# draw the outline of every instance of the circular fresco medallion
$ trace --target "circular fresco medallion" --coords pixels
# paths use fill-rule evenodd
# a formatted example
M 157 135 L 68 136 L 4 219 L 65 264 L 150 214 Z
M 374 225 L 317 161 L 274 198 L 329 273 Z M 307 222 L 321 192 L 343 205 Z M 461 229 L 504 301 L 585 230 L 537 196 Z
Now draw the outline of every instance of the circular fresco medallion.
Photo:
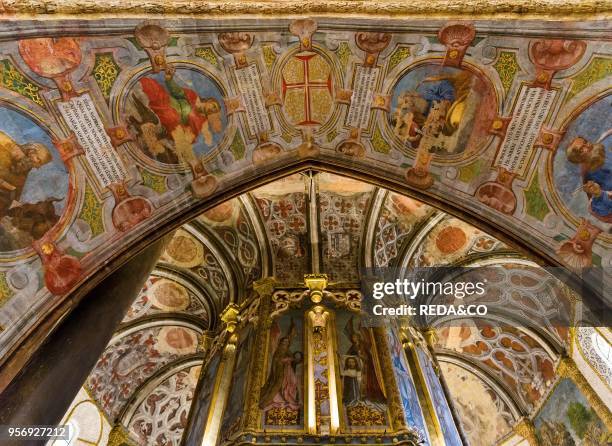
M 14 252 L 31 247 L 32 242 L 39 239 L 59 222 L 68 200 L 70 174 L 53 143 L 50 135 L 32 119 L 8 107 L 0 106 L 0 253 Z
M 180 267 L 191 268 L 200 264 L 204 261 L 203 248 L 200 242 L 199 242 L 188 233 L 184 231 L 177 232 L 169 243 L 164 254 L 175 264 Z
M 222 89 L 216 81 L 198 67 L 187 65 L 181 65 L 177 67 L 171 66 L 161 73 L 146 72 L 137 78 L 123 95 L 123 115 L 131 132 L 135 136 L 138 149 L 137 155 L 144 155 L 145 159 L 166 167 L 192 165 L 199 160 L 205 161 L 215 155 L 222 144 L 228 124 L 228 120 Z
M 189 294 L 185 287 L 169 280 L 161 279 L 153 284 L 150 292 L 152 304 L 161 309 L 167 311 L 182 311 L 188 308 L 190 303 Z
M 460 68 L 441 66 L 438 61 L 428 61 L 408 69 L 400 78 L 391 91 L 391 110 L 388 121 L 396 146 L 405 151 L 423 149 L 441 159 L 451 159 L 466 158 L 481 151 L 492 138 L 488 131 L 492 121 L 497 113 L 497 102 L 494 88 L 491 83 L 485 76 L 465 64 Z
M 461 228 L 453 226 L 448 226 L 440 231 L 436 238 L 435 243 L 439 251 L 445 254 L 450 254 L 456 252 L 465 246 L 467 242 L 467 237 L 465 233 Z
M 75 69 L 80 65 L 82 58 L 81 50 L 77 40 L 71 37 L 60 37 L 58 38 L 43 38 L 25 39 L 19 41 L 19 50 L 20 54 L 28 66 L 37 74 L 43 77 L 54 78 L 65 74 Z
M 176 326 L 166 326 L 161 329 L 158 336 L 158 348 L 160 352 L 165 352 L 179 354 L 184 354 L 193 353 L 196 351 L 198 342 L 198 335 L 192 330 L 184 327 Z
M 201 214 L 200 219 L 204 222 L 210 225 L 231 225 L 236 213 L 239 211 L 239 206 L 237 200 L 228 200 Z
M 612 112 L 612 93 L 607 95 L 584 106 L 566 122 L 563 128 L 565 133 L 552 157 L 552 181 L 558 196 L 558 200 L 563 212 L 573 224 L 579 224 L 579 218 L 585 218 L 608 233 L 612 227 L 612 125 L 608 118 Z

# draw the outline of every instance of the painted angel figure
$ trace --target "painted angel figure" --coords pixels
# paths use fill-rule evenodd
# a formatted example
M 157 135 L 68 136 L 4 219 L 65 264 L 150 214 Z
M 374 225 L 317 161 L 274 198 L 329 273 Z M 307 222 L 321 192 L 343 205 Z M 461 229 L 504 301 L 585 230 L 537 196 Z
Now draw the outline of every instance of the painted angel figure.
M 166 137 L 174 143 L 173 149 L 177 158 L 192 165 L 196 157 L 192 147 L 201 136 L 205 146 L 211 146 L 213 142 L 213 135 L 223 131 L 223 124 L 221 116 L 221 106 L 215 98 L 202 98 L 192 89 L 181 85 L 175 78 L 176 69 L 170 65 L 165 68 L 163 84 L 151 77 L 143 77 L 139 81 L 142 90 L 148 101 L 148 106 L 144 106 L 142 101 L 134 100 L 142 121 L 132 120 L 132 122 L 140 125 L 140 132 L 149 152 L 154 156 L 164 153 L 168 148 L 161 138 Z M 145 110 L 150 110 L 155 116 Z
M 260 407 L 265 411 L 275 408 L 284 408 L 294 410 L 298 410 L 300 406 L 299 380 L 296 371 L 298 361 L 301 362 L 301 355 L 296 355 L 297 352 L 292 352 L 290 348 L 292 340 L 296 333 L 295 325 L 293 317 L 286 335 L 280 337 L 280 331 L 277 324 L 275 330 L 278 341 L 276 348 L 272 357 L 270 371 L 266 382 L 261 390 Z
M 161 126 L 159 119 L 155 113 L 144 104 L 137 94 L 132 93 L 131 99 L 138 116 L 129 116 L 128 121 L 133 128 L 141 144 L 151 157 L 165 164 L 177 164 L 179 160 L 173 146 L 171 138 L 164 127 Z
M 352 315 L 346 325 L 344 330 L 352 345 L 345 354 L 359 359 L 361 370 L 360 395 L 362 400 L 367 400 L 373 403 L 385 403 L 386 399 L 381 384 L 382 380 L 376 367 L 373 355 L 373 347 L 369 337 L 368 329 L 360 325 L 355 329 L 353 316 Z
M 591 214 L 601 221 L 608 223 L 612 223 L 612 156 L 606 153 L 604 141 L 612 135 L 612 129 L 609 129 L 601 135 L 595 143 L 593 143 L 580 136 L 574 138 L 567 148 L 566 153 L 569 162 L 579 165 L 582 177 L 582 184 L 581 189 L 587 194 Z

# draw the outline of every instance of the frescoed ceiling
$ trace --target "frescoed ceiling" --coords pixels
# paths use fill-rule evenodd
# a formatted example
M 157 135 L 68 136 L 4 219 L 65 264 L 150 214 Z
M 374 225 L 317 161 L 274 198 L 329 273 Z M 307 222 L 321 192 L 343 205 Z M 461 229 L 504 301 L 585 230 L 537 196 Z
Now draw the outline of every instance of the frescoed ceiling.
M 575 268 L 610 265 L 609 145 L 610 59 L 609 27 L 605 21 L 542 22 L 491 20 L 468 21 L 323 18 L 242 20 L 230 25 L 218 19 L 165 19 L 61 20 L 27 21 L 15 16 L 0 28 L 0 145 L 2 149 L 0 204 L 0 356 L 9 359 L 45 316 L 88 280 L 97 280 L 96 271 L 214 205 L 225 202 L 190 224 L 205 226 L 211 234 L 209 245 L 191 249 L 189 237 L 179 239 L 167 255 L 180 257 L 189 273 L 212 279 L 208 293 L 223 295 L 223 303 L 240 297 L 240 284 L 247 284 L 264 271 L 274 271 L 289 284 L 299 281 L 299 269 L 309 265 L 329 270 L 335 282 L 355 282 L 357 265 L 388 264 L 401 255 L 406 264 L 423 265 L 472 253 L 502 252 L 509 241 L 549 264 Z M 318 185 L 285 185 L 296 190 L 288 197 L 264 187 L 238 203 L 225 201 L 270 179 L 316 167 L 380 183 L 394 191 L 387 196 L 318 179 Z M 351 235 L 367 222 L 355 216 L 365 208 L 386 215 L 377 234 L 362 240 Z M 412 250 L 410 259 L 398 250 L 404 238 L 430 224 L 437 227 Z M 219 250 L 227 250 L 233 280 L 224 284 L 216 259 Z M 304 250 L 305 228 L 320 224 L 314 251 Z M 354 257 L 357 246 L 377 246 L 376 254 L 366 260 Z M 469 230 L 451 217 L 440 217 L 435 207 L 479 227 Z M 256 208 L 263 217 L 257 225 L 247 222 Z M 257 250 L 264 236 L 270 240 L 269 253 Z M 311 202 L 312 187 L 320 187 L 318 202 Z M 396 209 L 406 210 L 407 217 L 396 218 Z M 76 4 L 67 3 L 56 7 L 72 9 Z M 494 242 L 482 230 L 504 241 Z
M 488 271 L 490 284 L 487 298 L 493 309 L 515 308 L 478 321 L 446 318 L 430 321 L 437 333 L 436 354 L 468 437 L 487 438 L 487 445 L 506 437 L 518 419 L 533 412 L 556 378 L 555 368 L 559 355 L 568 348 L 569 334 L 560 318 L 569 312 L 559 302 L 570 305 L 566 293 L 550 275 L 483 231 L 420 202 L 376 186 L 312 169 L 268 184 L 215 207 L 177 230 L 160 258 L 155 269 L 85 383 L 86 392 L 111 426 L 121 425 L 136 444 L 179 444 L 202 362 L 220 323 L 218 314 L 227 303 L 249 300 L 252 281 L 274 275 L 278 288 L 302 288 L 304 274 L 316 271 L 329 273 L 331 289 L 358 285 L 364 265 L 392 266 L 412 264 L 418 251 L 430 255 L 427 265 L 493 265 L 497 268 Z
M 225 20 L 218 13 L 245 12 L 243 2 L 193 2 L 169 7 L 168 12 L 213 14 L 205 17 L 53 17 L 56 13 L 104 12 L 104 1 L 32 2 L 0 2 L 0 13 L 13 15 L 0 23 L 0 366 L 13 358 L 28 335 L 68 298 L 78 300 L 81 285 L 95 282 L 103 265 L 112 265 L 166 232 L 177 231 L 85 385 L 90 397 L 113 425 L 118 420 L 140 444 L 177 444 L 210 333 L 219 325 L 219 314 L 228 303 L 246 301 L 254 280 L 274 275 L 280 287 L 301 287 L 304 273 L 327 272 L 333 287 L 357 283 L 363 267 L 501 264 L 506 267 L 491 298 L 521 308 L 513 320 L 504 314 L 475 326 L 454 321 L 433 321 L 451 390 L 480 379 L 479 393 L 504 395 L 475 408 L 461 389 L 455 394 L 465 420 L 495 404 L 495 434 L 505 435 L 508 424 L 537 407 L 554 378 L 554 364 L 570 342 L 568 333 L 559 328 L 554 302 L 536 300 L 542 279 L 523 255 L 528 253 L 541 263 L 574 269 L 611 266 L 610 145 L 612 50 L 609 21 L 589 19 L 570 21 L 497 19 L 450 21 L 433 14 L 425 19 L 393 18 L 407 12 L 407 2 L 329 2 L 345 12 L 389 12 L 387 17 L 244 18 Z M 327 6 L 291 1 L 271 7 L 271 2 L 252 3 L 259 12 L 284 11 L 294 15 L 328 11 Z M 117 13 L 142 13 L 167 10 L 159 1 L 116 3 Z M 567 10 L 567 4 L 540 1 L 540 15 Z M 536 315 L 546 314 L 537 328 L 508 329 Z M 432 11 L 432 1 L 410 3 L 414 11 Z M 471 424 L 468 434 L 477 436 L 487 421 Z M 478 15 L 496 12 L 477 1 Z M 18 14 L 47 14 L 45 21 Z M 565 305 L 566 295 L 552 292 Z M 535 12 L 528 3 L 521 11 Z

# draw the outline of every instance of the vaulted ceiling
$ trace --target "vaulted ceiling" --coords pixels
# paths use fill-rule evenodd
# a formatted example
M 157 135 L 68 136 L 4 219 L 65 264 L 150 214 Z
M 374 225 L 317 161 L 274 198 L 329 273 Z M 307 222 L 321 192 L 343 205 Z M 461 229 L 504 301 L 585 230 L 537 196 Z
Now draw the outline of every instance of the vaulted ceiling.
M 483 19 L 455 22 L 436 14 L 441 2 L 278 2 L 176 2 L 168 6 L 159 0 L 111 2 L 120 16 L 101 16 L 109 2 L 32 0 L 0 3 L 0 12 L 14 14 L 0 26 L 0 127 L 4 145 L 18 151 L 35 142 L 51 156 L 45 165 L 3 180 L 0 251 L 0 362 L 8 361 L 51 313 L 62 316 L 70 298 L 79 299 L 84 283 L 97 281 L 106 265 L 117 265 L 159 235 L 181 226 L 86 383 L 92 400 L 112 422 L 119 419 L 142 444 L 169 434 L 177 443 L 210 333 L 218 327 L 220 311 L 229 303 L 248 300 L 252 282 L 273 275 L 281 287 L 299 287 L 305 272 L 329 273 L 333 287 L 358 283 L 363 266 L 502 265 L 491 299 L 521 308 L 515 315 L 500 313 L 478 323 L 430 319 L 438 335 L 436 349 L 471 436 L 505 436 L 512 421 L 535 410 L 550 386 L 559 354 L 568 348 L 570 336 L 555 324 L 554 306 L 535 297 L 545 292 L 564 306 L 568 292 L 507 243 L 533 255 L 539 262 L 574 269 L 599 266 L 609 279 L 611 231 L 608 182 L 610 135 L 610 25 L 600 14 L 610 10 L 596 1 L 583 4 L 572 21 L 555 13 L 572 10 L 570 2 L 502 3 L 503 16 L 491 20 L 492 5 L 468 0 L 464 10 Z M 245 13 L 249 7 L 258 12 L 290 13 L 291 17 L 226 18 L 219 13 Z M 464 382 L 479 382 L 482 399 L 461 390 Z M 336 15 L 294 19 L 307 11 Z M 147 21 L 135 14 L 170 12 Z M 540 20 L 520 20 L 520 14 L 539 13 Z M 608 377 L 609 369 L 599 361 L 596 373 Z M 546 313 L 536 327 L 526 319 Z M 488 415 L 475 422 L 474 406 Z M 442 6 L 445 15 L 452 15 L 455 3 Z M 372 13 L 371 17 L 342 16 L 360 12 Z M 412 10 L 428 15 L 405 19 Z M 600 156 L 588 160 L 579 151 Z M 344 172 L 354 180 L 326 172 Z M 493 435 L 483 426 L 496 426 Z M 91 14 L 66 16 L 83 10 Z
M 52 16 L 53 12 L 100 11 L 108 2 L 73 1 L 33 2 L 4 2 L 2 11 L 14 13 L 0 30 L 0 130 L 14 153 L 36 146 L 46 164 L 6 178 L 0 252 L 0 355 L 11 360 L 32 332 L 44 337 L 43 321 L 58 308 L 68 308 L 67 296 L 80 294 L 84 283 L 100 280 L 104 265 L 117 265 L 150 241 L 215 205 L 275 178 L 310 168 L 347 173 L 430 203 L 532 253 L 540 262 L 570 268 L 610 266 L 610 220 L 606 174 L 609 143 L 610 73 L 609 23 L 598 15 L 605 7 L 593 3 L 580 8 L 580 19 L 562 22 L 502 19 L 458 22 L 424 16 L 416 18 L 316 16 L 309 18 L 272 17 L 231 21 L 216 17 L 115 17 L 109 21 L 96 16 Z M 225 302 L 241 298 L 241 287 L 224 282 L 217 271 L 229 265 L 236 283 L 246 284 L 262 273 L 277 273 L 286 285 L 299 282 L 300 267 L 330 271 L 335 282 L 355 282 L 357 266 L 381 265 L 400 258 L 405 264 L 424 265 L 505 250 L 504 245 L 421 204 L 409 217 L 398 217 L 396 209 L 411 208 L 410 199 L 367 188 L 342 190 L 322 176 L 310 184 L 286 179 L 290 197 L 266 187 L 191 223 L 188 232 L 204 221 L 212 241 L 197 251 L 197 260 L 227 249 L 227 265 L 202 263 L 189 267 L 189 274 L 214 276 L 209 292 L 225 292 Z M 158 2 L 111 2 L 120 12 L 246 11 L 241 2 L 178 2 L 162 8 Z M 370 3 L 306 2 L 302 10 L 375 11 Z M 377 2 L 377 6 L 395 14 L 431 10 L 433 2 Z M 259 2 L 255 11 L 301 12 L 296 2 Z M 357 237 L 380 213 L 380 236 Z M 491 13 L 490 6 L 472 2 L 468 9 L 476 14 Z M 415 236 L 423 241 L 402 252 L 402 240 Z M 593 165 L 576 155 L 580 150 L 600 157 Z M 372 258 L 355 257 L 355 246 L 366 246 Z M 170 97 L 191 113 L 177 117 Z M 555 12 L 550 2 L 539 2 L 540 11 Z M 266 253 L 254 247 L 267 235 Z M 247 229 L 255 208 L 261 217 Z M 362 207 L 371 213 L 355 219 Z M 311 188 L 321 188 L 315 202 Z M 535 11 L 526 3 L 519 12 Z M 315 224 L 317 231 L 303 233 Z
M 146 446 L 158 440 L 178 445 L 205 350 L 220 323 L 219 313 L 226 303 L 247 300 L 254 280 L 273 275 L 279 288 L 302 288 L 304 274 L 316 271 L 330 274 L 330 288 L 358 286 L 364 266 L 498 265 L 496 277 L 490 277 L 490 308 L 502 308 L 512 301 L 520 303 L 523 312 L 511 315 L 498 313 L 479 320 L 446 319 L 429 321 L 437 332 L 436 353 L 469 437 L 476 439 L 485 436 L 496 441 L 508 434 L 519 417 L 532 412 L 555 379 L 555 365 L 560 354 L 568 347 L 568 333 L 551 322 L 566 291 L 554 288 L 556 281 L 544 271 L 490 235 L 418 201 L 366 183 L 315 170 L 289 176 L 218 205 L 177 230 L 150 277 L 87 380 L 84 388 L 112 425 L 117 421 L 126 427 L 134 441 Z M 546 303 L 538 299 L 544 292 L 551 297 Z M 465 383 L 475 384 L 470 392 L 465 392 Z M 539 315 L 548 315 L 547 319 L 534 322 Z M 549 309 L 539 307 L 548 303 Z

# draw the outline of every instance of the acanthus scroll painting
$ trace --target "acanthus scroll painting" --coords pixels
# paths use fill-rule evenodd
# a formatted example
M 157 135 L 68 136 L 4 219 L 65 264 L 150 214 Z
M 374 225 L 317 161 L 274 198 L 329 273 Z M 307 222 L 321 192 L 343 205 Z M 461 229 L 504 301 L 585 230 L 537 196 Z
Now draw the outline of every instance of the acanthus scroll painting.
M 271 18 L 233 23 L 231 30 L 224 21 L 192 19 L 198 31 L 177 19 L 147 22 L 120 18 L 111 26 L 108 21 L 23 23 L 0 35 L 0 314 L 0 355 L 13 351 L 44 314 L 103 265 L 128 249 L 135 241 L 213 199 L 254 177 L 315 160 L 388 181 L 463 214 L 476 215 L 552 261 L 568 267 L 610 266 L 609 80 L 612 49 L 600 25 L 578 21 L 562 29 L 551 22 L 479 22 L 408 21 L 399 28 L 387 19 L 365 19 L 351 26 L 340 19 L 302 19 L 288 22 Z M 374 373 L 359 353 L 346 351 L 341 365 L 346 386 L 360 374 L 373 383 L 366 393 L 346 390 L 346 400 L 366 402 L 383 415 L 385 400 L 374 390 Z M 289 251 L 288 265 L 310 260 L 299 252 L 306 221 L 294 219 L 295 227 L 277 226 L 279 250 Z M 292 345 L 276 359 L 299 380 L 298 348 Z M 282 394 L 286 411 L 297 411 L 296 425 L 302 423 L 300 387 Z M 258 204 L 274 211 L 267 224 L 277 225 L 283 212 L 269 190 Z M 271 384 L 268 405 L 281 401 Z M 290 353 L 296 357 L 289 367 L 283 360 Z M 528 107 L 521 105 L 524 98 L 535 98 Z M 510 143 L 517 139 L 525 142 L 518 149 Z M 569 27 L 580 39 L 567 37 Z

